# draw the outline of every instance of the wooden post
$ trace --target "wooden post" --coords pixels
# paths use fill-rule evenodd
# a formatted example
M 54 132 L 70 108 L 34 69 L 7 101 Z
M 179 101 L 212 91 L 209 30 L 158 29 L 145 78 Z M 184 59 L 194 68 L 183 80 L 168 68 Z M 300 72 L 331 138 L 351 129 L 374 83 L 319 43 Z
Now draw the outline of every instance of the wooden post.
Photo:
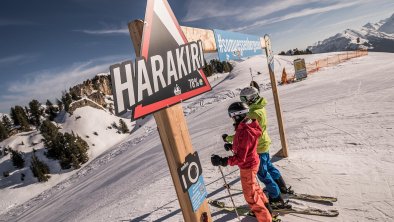
M 185 158 L 189 153 L 194 153 L 186 121 L 184 117 L 183 109 L 181 103 L 154 113 L 154 118 L 155 118 L 163 148 L 169 168 L 183 216 L 185 222 L 212 222 L 210 210 L 206 198 L 198 210 L 194 212 L 187 192 L 183 192 L 182 186 L 179 178 L 177 169 L 185 162 Z M 136 20 L 128 24 L 130 35 L 134 46 L 136 57 L 140 56 L 141 43 L 142 39 L 143 24 L 143 20 Z
M 275 106 L 276 113 L 278 124 L 279 130 L 282 149 L 275 155 L 283 157 L 288 157 L 288 151 L 286 137 L 283 123 L 281 107 L 280 106 L 280 102 L 279 95 L 277 89 L 276 79 L 274 73 L 270 68 L 269 70 L 270 78 L 271 82 L 272 90 Z
M 277 84 L 273 68 L 273 56 L 271 47 L 271 43 L 268 36 L 264 38 L 266 39 L 265 49 L 267 58 L 270 77 L 272 90 L 275 106 L 276 113 L 278 124 L 282 149 L 278 151 L 279 152 L 274 155 L 284 157 L 288 157 L 288 150 L 286 137 L 284 127 L 282 116 L 282 113 L 280 105 L 280 101 L 278 92 L 277 88 Z M 269 59 L 272 55 L 272 67 L 269 60 Z

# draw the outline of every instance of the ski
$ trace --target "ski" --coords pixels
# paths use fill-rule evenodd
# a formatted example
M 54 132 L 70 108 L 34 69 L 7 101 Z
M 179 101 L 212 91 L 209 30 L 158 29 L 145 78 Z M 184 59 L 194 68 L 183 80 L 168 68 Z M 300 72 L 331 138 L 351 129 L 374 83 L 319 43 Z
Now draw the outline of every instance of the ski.
M 300 193 L 294 193 L 292 194 L 283 194 L 283 197 L 287 199 L 295 199 L 307 201 L 317 203 L 332 205 L 333 203 L 337 201 L 337 199 L 336 197 L 324 196 L 308 194 Z M 242 192 L 242 190 L 240 189 L 230 187 L 230 191 L 231 190 Z
M 285 194 L 284 197 L 286 197 L 290 199 L 296 199 L 308 201 L 317 203 L 328 204 L 333 205 L 331 204 L 337 201 L 337 198 L 335 197 L 324 196 L 307 194 L 298 193 L 294 193 L 292 194 Z
M 328 210 L 312 207 L 307 206 L 307 207 L 300 208 L 298 207 L 293 207 L 289 209 L 276 209 L 272 210 L 276 213 L 281 214 L 292 214 L 290 213 L 297 214 L 302 214 L 319 216 L 330 217 L 335 217 L 339 215 L 339 214 L 338 210 Z
M 255 219 L 255 216 L 253 212 L 246 206 L 237 207 L 235 208 L 230 206 L 226 206 L 224 202 L 213 200 L 208 199 L 208 202 L 210 205 L 225 211 L 228 212 L 235 213 L 235 209 L 236 210 L 239 216 L 254 217 Z M 272 222 L 281 222 L 281 220 L 278 215 L 274 215 L 272 219 Z
M 339 215 L 339 214 L 338 210 L 327 210 L 308 206 L 300 208 L 301 207 L 293 207 L 289 209 L 273 209 L 273 212 L 275 215 L 280 214 L 278 215 L 289 214 L 302 214 L 319 216 L 330 217 L 335 217 Z M 234 208 L 235 207 L 226 206 L 224 202 L 213 200 L 209 200 L 208 203 L 213 206 L 229 212 L 235 212 L 235 208 L 237 210 L 238 214 L 243 216 L 247 215 L 250 216 L 249 209 L 247 206 L 243 206 Z

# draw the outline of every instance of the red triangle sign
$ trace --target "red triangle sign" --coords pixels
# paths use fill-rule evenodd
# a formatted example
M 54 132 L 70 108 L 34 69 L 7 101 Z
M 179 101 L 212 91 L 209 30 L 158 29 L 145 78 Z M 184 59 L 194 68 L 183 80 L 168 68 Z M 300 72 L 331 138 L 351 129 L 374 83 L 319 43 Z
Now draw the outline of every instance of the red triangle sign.
M 182 31 L 167 1 L 165 0 L 148 0 L 142 39 L 141 54 L 147 64 L 149 76 L 139 74 L 139 65 L 138 58 L 135 66 L 136 86 L 141 88 L 137 90 L 136 94 L 139 98 L 143 98 L 135 107 L 133 114 L 133 119 L 136 119 L 203 93 L 212 89 L 202 69 L 204 65 L 204 57 L 201 41 L 189 43 Z

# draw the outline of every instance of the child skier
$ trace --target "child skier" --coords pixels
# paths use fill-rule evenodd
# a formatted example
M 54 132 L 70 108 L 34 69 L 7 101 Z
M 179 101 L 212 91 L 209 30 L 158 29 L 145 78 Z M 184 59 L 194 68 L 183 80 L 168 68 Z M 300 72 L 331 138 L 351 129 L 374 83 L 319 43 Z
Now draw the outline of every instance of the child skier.
M 257 175 L 260 181 L 262 181 L 265 185 L 265 191 L 268 192 L 269 200 L 273 208 L 290 208 L 291 206 L 285 203 L 280 193 L 288 194 L 295 193 L 291 189 L 291 187 L 287 188 L 286 184 L 278 169 L 274 167 L 270 160 L 269 148 L 271 141 L 268 135 L 267 128 L 267 122 L 265 106 L 267 102 L 265 98 L 260 98 L 258 89 L 252 86 L 241 89 L 240 96 L 241 101 L 247 103 L 250 108 L 247 117 L 251 119 L 257 120 L 259 124 L 262 129 L 262 133 L 258 140 L 257 150 L 258 156 L 259 154 L 260 166 Z M 227 134 L 223 134 L 222 137 L 225 142 L 232 143 L 233 141 L 233 136 L 228 136 Z M 228 144 L 224 146 L 232 146 Z
M 265 204 L 269 205 L 268 200 L 258 184 L 256 180 L 256 175 L 259 168 L 259 158 L 256 151 L 259 136 L 261 135 L 261 129 L 257 121 L 245 117 L 249 111 L 249 107 L 244 103 L 240 102 L 236 102 L 229 106 L 228 111 L 229 116 L 234 120 L 235 132 L 232 149 L 233 149 L 233 156 L 223 158 L 217 155 L 212 155 L 211 161 L 214 166 L 225 166 L 229 165 L 232 166 L 237 165 L 240 169 L 240 174 L 243 193 L 246 201 L 259 222 L 271 222 L 272 218 L 270 213 Z

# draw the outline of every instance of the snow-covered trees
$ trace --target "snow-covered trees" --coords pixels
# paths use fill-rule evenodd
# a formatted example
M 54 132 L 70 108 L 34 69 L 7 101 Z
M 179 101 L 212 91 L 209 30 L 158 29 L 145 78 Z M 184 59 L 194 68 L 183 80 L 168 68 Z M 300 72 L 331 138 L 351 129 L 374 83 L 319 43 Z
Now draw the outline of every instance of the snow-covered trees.
M 48 151 L 46 153 L 48 157 L 59 160 L 62 169 L 67 169 L 72 167 L 75 169 L 79 168 L 82 164 L 87 162 L 89 158 L 88 157 L 87 151 L 89 147 L 87 143 L 82 138 L 77 135 L 73 133 L 66 133 L 62 134 L 54 124 L 51 121 L 47 120 L 43 122 L 40 128 L 41 133 L 44 138 L 44 142 Z

